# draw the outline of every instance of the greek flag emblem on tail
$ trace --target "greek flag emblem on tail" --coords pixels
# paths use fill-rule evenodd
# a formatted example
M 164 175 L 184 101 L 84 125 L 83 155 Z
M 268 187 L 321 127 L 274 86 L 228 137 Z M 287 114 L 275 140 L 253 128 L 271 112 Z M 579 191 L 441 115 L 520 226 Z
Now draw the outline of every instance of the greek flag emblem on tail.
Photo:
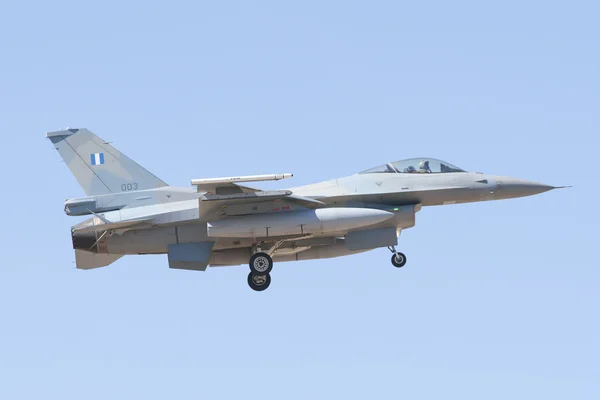
M 104 154 L 102 153 L 94 153 L 90 155 L 91 160 L 91 164 L 92 166 L 104 164 Z

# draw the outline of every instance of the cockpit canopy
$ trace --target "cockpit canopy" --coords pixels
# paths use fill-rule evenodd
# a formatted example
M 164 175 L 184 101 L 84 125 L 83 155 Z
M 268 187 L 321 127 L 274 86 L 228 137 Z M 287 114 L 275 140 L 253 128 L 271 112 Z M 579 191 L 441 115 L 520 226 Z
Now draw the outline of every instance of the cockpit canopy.
M 447 162 L 431 158 L 412 158 L 414 159 L 409 159 L 397 161 L 385 164 L 360 172 L 360 174 L 375 173 L 440 173 L 467 172 Z

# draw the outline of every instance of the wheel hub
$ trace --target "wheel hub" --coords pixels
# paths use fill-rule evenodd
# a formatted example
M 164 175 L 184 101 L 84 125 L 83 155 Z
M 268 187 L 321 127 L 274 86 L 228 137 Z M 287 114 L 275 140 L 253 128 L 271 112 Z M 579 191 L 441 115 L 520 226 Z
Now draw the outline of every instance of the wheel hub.
M 267 270 L 269 264 L 268 260 L 264 257 L 257 257 L 254 261 L 253 265 L 254 265 L 255 270 L 259 272 L 263 272 Z
M 252 278 L 253 283 L 258 286 L 260 286 L 264 285 L 267 281 L 267 280 L 266 276 L 260 275 L 253 275 Z

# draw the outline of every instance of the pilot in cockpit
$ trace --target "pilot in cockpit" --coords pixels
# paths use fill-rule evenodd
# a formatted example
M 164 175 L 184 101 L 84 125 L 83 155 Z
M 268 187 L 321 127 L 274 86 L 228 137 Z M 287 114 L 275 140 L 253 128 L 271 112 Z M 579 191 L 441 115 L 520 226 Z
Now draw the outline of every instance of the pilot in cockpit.
M 418 171 L 412 166 L 410 166 L 404 169 L 405 174 L 406 173 L 415 173 Z
M 432 173 L 432 172 L 429 165 L 429 161 L 427 160 L 422 160 L 419 165 L 419 172 L 422 173 Z

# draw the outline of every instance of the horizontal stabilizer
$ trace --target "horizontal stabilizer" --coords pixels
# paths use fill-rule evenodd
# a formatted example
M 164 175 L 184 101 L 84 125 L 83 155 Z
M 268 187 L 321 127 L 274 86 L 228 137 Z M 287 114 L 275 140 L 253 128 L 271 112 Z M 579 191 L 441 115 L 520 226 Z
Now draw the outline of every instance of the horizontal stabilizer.
M 132 228 L 138 228 L 142 226 L 151 224 L 152 218 L 146 218 L 113 222 L 103 222 L 99 217 L 95 217 L 89 220 L 89 224 L 80 228 L 74 227 L 73 231 L 79 234 L 84 233 L 119 229 Z

